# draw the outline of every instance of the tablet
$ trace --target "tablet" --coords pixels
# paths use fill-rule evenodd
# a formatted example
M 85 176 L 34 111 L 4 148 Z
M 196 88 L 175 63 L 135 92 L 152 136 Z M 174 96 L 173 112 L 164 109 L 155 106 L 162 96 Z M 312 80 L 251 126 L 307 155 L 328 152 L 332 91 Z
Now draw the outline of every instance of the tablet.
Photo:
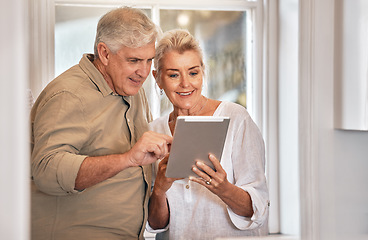
M 221 158 L 227 133 L 228 126 L 230 121 L 230 117 L 199 116 L 178 116 L 175 129 L 166 171 L 166 177 L 173 178 L 186 178 L 190 176 L 199 177 L 191 170 L 197 159 L 203 162 L 214 169 L 214 167 L 208 157 L 209 153 L 214 154 L 219 161 Z

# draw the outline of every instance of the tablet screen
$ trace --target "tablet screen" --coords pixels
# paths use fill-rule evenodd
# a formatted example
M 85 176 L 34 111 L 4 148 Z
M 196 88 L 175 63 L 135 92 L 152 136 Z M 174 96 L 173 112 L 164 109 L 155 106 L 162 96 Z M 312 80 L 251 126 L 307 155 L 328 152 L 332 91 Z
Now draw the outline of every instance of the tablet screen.
M 179 116 L 177 120 L 170 152 L 166 173 L 166 177 L 175 178 L 186 178 L 190 176 L 199 177 L 191 170 L 197 159 L 214 168 L 211 162 L 208 158 L 209 152 L 215 155 L 217 159 L 221 159 L 223 149 L 226 138 L 228 126 L 230 121 L 230 117 L 199 116 Z

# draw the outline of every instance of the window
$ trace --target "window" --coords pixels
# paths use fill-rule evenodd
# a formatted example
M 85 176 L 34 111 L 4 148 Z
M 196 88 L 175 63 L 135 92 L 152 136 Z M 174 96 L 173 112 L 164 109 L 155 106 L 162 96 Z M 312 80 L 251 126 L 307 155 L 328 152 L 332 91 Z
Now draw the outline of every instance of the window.
M 242 8 L 234 7 L 237 9 L 218 7 L 214 6 L 212 10 L 201 9 L 196 2 L 193 7 L 169 6 L 162 4 L 157 4 L 153 6 L 139 6 L 139 3 L 134 3 L 134 7 L 140 8 L 159 25 L 164 31 L 176 28 L 184 28 L 189 30 L 200 42 L 204 55 L 206 70 L 203 94 L 211 98 L 236 102 L 247 107 L 247 89 L 251 88 L 253 78 L 252 74 L 253 59 L 252 54 L 253 24 L 252 13 L 254 5 L 243 1 Z M 83 53 L 93 53 L 93 47 L 97 22 L 102 15 L 118 5 L 92 4 L 94 0 L 89 4 L 73 4 L 56 1 L 55 12 L 55 77 L 72 66 L 78 63 Z M 159 116 L 166 111 L 170 111 L 171 105 L 166 97 L 159 96 L 153 77 L 149 76 L 144 85 L 154 118 Z M 225 1 L 208 1 L 222 3 Z
M 274 186 L 270 186 L 270 193 L 271 205 L 275 211 L 271 211 L 269 224 L 272 233 L 280 232 L 278 210 L 278 165 L 272 158 L 277 158 L 277 142 L 272 141 L 277 137 L 277 129 L 268 126 L 275 126 L 276 112 L 269 110 L 275 105 L 269 106 L 271 99 L 268 95 L 269 84 L 266 79 L 268 72 L 265 67 L 267 61 L 262 59 L 269 53 L 265 50 L 264 33 L 264 24 L 263 8 L 266 1 L 256 0 L 188 0 L 183 3 L 174 3 L 170 1 L 160 0 L 153 1 L 152 5 L 148 5 L 146 0 L 124 1 L 124 5 L 130 5 L 139 8 L 145 11 L 149 17 L 165 31 L 176 28 L 184 28 L 189 30 L 200 42 L 203 51 L 206 68 L 206 74 L 203 94 L 212 98 L 237 102 L 247 107 L 248 111 L 263 133 L 266 145 L 267 161 L 275 162 L 271 165 L 267 162 L 267 173 L 274 181 Z M 111 9 L 119 6 L 118 1 L 82 0 L 77 1 L 55 0 L 55 76 L 78 63 L 83 53 L 92 53 L 97 22 L 102 15 Z M 146 80 L 144 87 L 150 100 L 152 115 L 156 118 L 166 111 L 170 111 L 170 105 L 165 97 L 161 97 L 152 76 Z M 270 5 L 276 8 L 272 0 Z

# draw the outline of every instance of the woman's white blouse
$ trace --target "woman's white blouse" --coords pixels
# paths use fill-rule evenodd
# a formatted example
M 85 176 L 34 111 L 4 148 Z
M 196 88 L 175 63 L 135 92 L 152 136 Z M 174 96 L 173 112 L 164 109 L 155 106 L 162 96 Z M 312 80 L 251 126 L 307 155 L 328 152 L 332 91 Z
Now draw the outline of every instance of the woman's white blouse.
M 230 117 L 230 122 L 227 136 L 222 156 L 220 162 L 227 174 L 228 181 L 243 189 L 249 193 L 251 197 L 254 213 L 251 218 L 242 217 L 236 214 L 217 196 L 199 184 L 192 182 L 187 179 L 175 181 L 171 187 L 166 193 L 169 205 L 170 213 L 170 219 L 169 224 L 165 229 L 159 230 L 153 230 L 147 223 L 147 231 L 160 233 L 155 238 L 164 239 L 211 239 L 219 237 L 242 236 L 250 236 L 267 235 L 268 231 L 268 209 L 269 205 L 268 190 L 265 175 L 265 154 L 263 138 L 258 128 L 244 107 L 240 105 L 230 102 L 222 102 L 216 110 L 213 116 L 225 116 Z M 168 123 L 169 116 L 165 115 L 157 119 L 150 124 L 150 129 L 157 132 L 171 135 Z M 154 165 L 154 172 L 153 177 L 155 177 L 158 163 Z

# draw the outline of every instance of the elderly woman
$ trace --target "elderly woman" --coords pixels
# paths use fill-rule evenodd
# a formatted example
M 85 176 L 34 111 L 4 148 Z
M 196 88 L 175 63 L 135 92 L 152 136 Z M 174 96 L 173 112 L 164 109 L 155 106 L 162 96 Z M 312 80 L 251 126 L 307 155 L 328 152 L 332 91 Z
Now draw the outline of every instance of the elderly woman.
M 157 232 L 156 239 L 213 239 L 219 237 L 268 235 L 268 191 L 265 176 L 265 158 L 264 143 L 260 132 L 244 107 L 230 102 L 223 102 L 208 98 L 202 95 L 204 68 L 201 50 L 198 43 L 191 34 L 184 30 L 173 30 L 165 33 L 156 48 L 156 54 L 154 60 L 155 71 L 153 73 L 159 87 L 163 90 L 173 106 L 173 111 L 169 114 L 161 117 L 150 123 L 151 130 L 164 134 L 173 135 L 177 117 L 190 115 L 207 116 L 227 116 L 231 119 L 221 161 L 217 160 L 222 156 L 209 155 L 210 161 L 214 164 L 216 172 L 199 160 L 192 170 L 200 177 L 196 178 L 180 179 L 166 178 L 165 174 L 168 158 L 163 159 L 156 167 L 155 181 L 149 205 L 149 212 L 147 229 L 152 232 Z

